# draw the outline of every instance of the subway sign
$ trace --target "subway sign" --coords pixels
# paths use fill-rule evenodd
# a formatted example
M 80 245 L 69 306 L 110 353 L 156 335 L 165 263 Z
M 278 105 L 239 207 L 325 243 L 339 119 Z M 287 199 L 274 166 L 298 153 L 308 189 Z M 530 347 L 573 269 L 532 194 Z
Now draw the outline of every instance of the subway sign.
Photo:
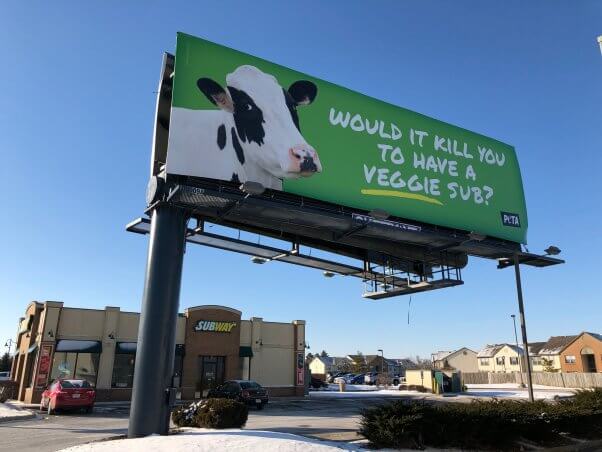
M 236 322 L 217 321 L 205 320 L 199 320 L 194 326 L 194 331 L 201 332 L 210 332 L 231 333 L 232 329 L 236 326 Z

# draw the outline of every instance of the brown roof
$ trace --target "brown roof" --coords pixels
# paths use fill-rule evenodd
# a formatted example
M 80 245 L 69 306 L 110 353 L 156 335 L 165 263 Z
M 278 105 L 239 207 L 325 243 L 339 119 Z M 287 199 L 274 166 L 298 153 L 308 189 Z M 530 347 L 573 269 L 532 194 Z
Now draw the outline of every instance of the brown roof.
M 530 353 L 535 355 L 539 354 L 541 350 L 544 346 L 547 343 L 545 342 L 533 342 L 528 344 L 529 346 L 529 351 Z
M 560 353 L 571 343 L 579 336 L 577 335 L 572 335 L 568 336 L 554 336 L 550 337 L 546 343 L 542 346 L 539 352 L 540 355 L 555 355 Z

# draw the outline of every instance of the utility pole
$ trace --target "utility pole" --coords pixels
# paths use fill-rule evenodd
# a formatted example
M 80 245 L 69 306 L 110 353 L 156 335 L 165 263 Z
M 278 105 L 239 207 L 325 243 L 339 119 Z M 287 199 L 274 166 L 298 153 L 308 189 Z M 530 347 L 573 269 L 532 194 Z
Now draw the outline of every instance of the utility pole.
M 528 348 L 528 344 L 524 309 L 522 289 L 521 281 L 519 255 L 514 253 L 514 262 L 517 293 L 519 308 L 521 330 L 524 350 L 524 354 L 526 362 L 527 378 L 527 387 L 530 401 L 533 402 L 534 398 L 532 380 L 531 365 Z

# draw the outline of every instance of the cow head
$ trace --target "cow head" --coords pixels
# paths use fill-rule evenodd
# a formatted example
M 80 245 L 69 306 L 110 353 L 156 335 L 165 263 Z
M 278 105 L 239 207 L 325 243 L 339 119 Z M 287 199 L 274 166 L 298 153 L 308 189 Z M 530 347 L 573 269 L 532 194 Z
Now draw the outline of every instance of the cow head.
M 274 77 L 252 66 L 244 65 L 226 76 L 227 85 L 226 89 L 212 79 L 202 78 L 197 81 L 197 86 L 210 101 L 221 109 L 233 115 L 234 125 L 232 132 L 235 148 L 244 154 L 241 160 L 255 163 L 264 170 L 280 179 L 289 178 L 307 177 L 322 171 L 322 167 L 317 152 L 301 135 L 297 108 L 312 103 L 317 94 L 317 86 L 309 81 L 296 81 L 287 90 L 282 88 Z

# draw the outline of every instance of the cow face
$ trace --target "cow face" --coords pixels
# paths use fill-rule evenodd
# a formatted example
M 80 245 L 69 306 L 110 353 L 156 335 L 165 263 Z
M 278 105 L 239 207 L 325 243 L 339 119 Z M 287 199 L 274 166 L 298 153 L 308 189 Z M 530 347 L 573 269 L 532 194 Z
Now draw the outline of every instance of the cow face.
M 223 88 L 216 82 L 207 78 L 202 78 L 197 81 L 197 86 L 211 102 L 226 112 L 232 114 L 234 125 L 232 132 L 234 144 L 243 155 L 238 155 L 240 161 L 249 164 L 255 164 L 272 175 L 280 179 L 306 177 L 322 171 L 322 167 L 317 152 L 301 135 L 297 110 L 299 106 L 311 104 L 317 95 L 317 88 L 314 83 L 307 81 L 297 81 L 286 90 L 282 88 L 274 77 L 252 66 L 244 65 L 226 76 L 227 88 Z

